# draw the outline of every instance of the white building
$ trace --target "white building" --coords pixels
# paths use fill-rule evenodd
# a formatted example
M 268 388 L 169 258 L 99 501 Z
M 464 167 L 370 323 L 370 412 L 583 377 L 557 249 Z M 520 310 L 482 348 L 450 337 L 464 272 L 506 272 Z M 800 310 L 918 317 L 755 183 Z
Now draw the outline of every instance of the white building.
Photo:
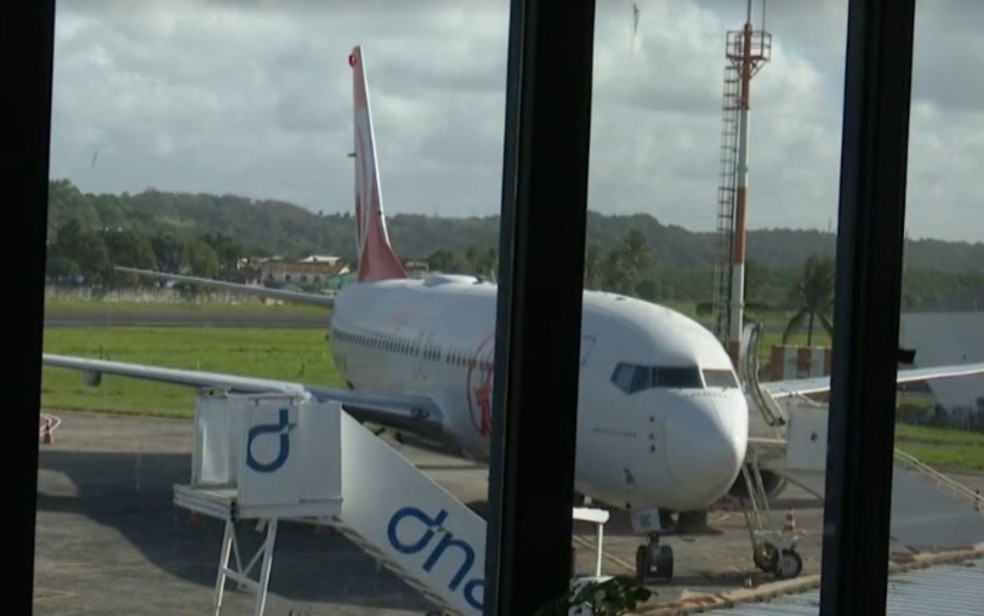
M 984 362 L 984 309 L 972 311 L 944 311 L 902 313 L 900 327 L 900 344 L 903 348 L 915 350 L 914 367 L 930 367 L 944 365 Z M 942 409 L 950 414 L 951 423 L 957 426 L 984 429 L 984 376 L 972 376 L 932 381 L 929 386 Z
M 299 260 L 288 260 L 272 259 L 259 263 L 258 267 L 260 279 L 264 284 L 288 285 L 301 287 L 326 285 L 334 278 L 349 273 L 349 267 L 338 257 L 332 256 L 312 255 Z

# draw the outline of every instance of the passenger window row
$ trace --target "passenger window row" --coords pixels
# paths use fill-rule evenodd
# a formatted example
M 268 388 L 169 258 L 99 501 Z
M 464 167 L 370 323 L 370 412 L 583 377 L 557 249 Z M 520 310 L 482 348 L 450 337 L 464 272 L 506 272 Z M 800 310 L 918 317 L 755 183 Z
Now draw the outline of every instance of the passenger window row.
M 486 351 L 480 358 L 469 354 L 465 349 L 448 349 L 446 353 L 438 347 L 433 345 L 421 346 L 420 341 L 412 341 L 389 335 L 372 333 L 356 333 L 335 328 L 334 333 L 335 339 L 347 343 L 374 349 L 379 349 L 432 361 L 443 361 L 449 365 L 477 367 L 490 372 L 493 368 L 492 351 Z

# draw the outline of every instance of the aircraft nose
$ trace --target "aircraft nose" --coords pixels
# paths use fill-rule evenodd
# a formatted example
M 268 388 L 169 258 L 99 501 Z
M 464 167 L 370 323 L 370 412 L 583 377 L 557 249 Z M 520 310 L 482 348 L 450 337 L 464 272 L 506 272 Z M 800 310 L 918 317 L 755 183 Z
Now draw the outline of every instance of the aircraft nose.
M 667 418 L 666 437 L 667 457 L 674 475 L 682 492 L 680 510 L 705 508 L 726 493 L 739 473 L 746 452 L 748 423 L 747 412 L 740 404 L 730 405 L 711 399 L 698 399 L 686 408 L 681 408 Z

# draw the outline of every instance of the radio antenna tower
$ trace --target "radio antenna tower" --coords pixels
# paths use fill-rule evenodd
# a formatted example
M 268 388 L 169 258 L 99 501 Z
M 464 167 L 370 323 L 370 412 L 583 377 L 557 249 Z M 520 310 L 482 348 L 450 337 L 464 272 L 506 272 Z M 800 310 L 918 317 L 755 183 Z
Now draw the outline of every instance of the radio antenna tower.
M 771 35 L 765 31 L 765 0 L 762 0 L 761 30 L 754 30 L 752 23 L 752 0 L 748 0 L 746 21 L 741 31 L 728 31 L 726 37 L 725 55 L 727 61 L 724 74 L 722 133 L 718 195 L 717 231 L 719 240 L 719 255 L 715 270 L 713 311 L 714 319 L 714 332 L 726 347 L 734 363 L 738 366 L 741 335 L 743 324 L 745 265 L 745 224 L 748 199 L 748 171 L 750 88 L 752 78 L 771 57 Z

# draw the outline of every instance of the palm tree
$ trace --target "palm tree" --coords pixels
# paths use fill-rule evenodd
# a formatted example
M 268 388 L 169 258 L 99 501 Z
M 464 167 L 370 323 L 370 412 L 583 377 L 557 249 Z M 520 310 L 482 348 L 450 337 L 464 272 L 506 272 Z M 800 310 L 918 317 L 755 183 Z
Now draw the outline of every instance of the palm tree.
M 782 338 L 784 345 L 793 332 L 803 328 L 805 321 L 807 330 L 807 346 L 812 346 L 812 339 L 815 321 L 819 321 L 829 336 L 832 336 L 833 328 L 831 314 L 834 292 L 834 263 L 831 258 L 813 255 L 804 263 L 801 280 L 792 291 L 791 296 L 797 311 L 789 321 Z
M 603 266 L 601 252 L 597 245 L 591 244 L 586 247 L 584 266 L 584 289 L 601 289 L 603 278 Z
M 619 245 L 611 249 L 600 265 L 603 282 L 602 286 L 606 290 L 629 295 L 635 294 L 637 285 L 648 269 L 651 259 L 651 251 L 648 242 L 643 234 L 637 229 L 631 229 L 622 239 Z

